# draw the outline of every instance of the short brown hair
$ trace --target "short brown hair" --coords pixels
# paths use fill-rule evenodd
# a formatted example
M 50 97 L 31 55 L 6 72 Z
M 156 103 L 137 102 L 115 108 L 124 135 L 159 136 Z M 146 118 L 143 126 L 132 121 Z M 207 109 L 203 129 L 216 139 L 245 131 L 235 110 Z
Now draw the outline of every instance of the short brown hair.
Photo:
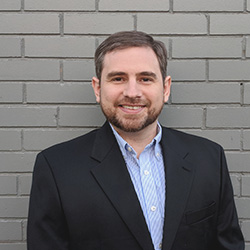
M 103 68 L 103 64 L 104 58 L 107 53 L 112 51 L 117 50 L 125 49 L 131 47 L 150 47 L 155 53 L 157 57 L 159 64 L 163 80 L 163 82 L 166 76 L 167 64 L 167 51 L 165 46 L 163 42 L 159 41 L 153 39 L 153 37 L 143 32 L 135 31 L 124 31 L 115 33 L 110 36 L 99 45 L 95 53 L 95 66 L 97 78 L 101 80 L 101 75 Z

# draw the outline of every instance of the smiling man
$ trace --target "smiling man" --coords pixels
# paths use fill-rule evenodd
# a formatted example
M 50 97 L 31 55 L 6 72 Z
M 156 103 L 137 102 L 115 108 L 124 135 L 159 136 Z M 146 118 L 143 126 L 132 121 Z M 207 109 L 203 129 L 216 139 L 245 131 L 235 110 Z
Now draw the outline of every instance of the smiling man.
M 97 48 L 95 56 L 96 76 L 91 80 L 96 98 L 107 120 L 101 128 L 67 142 L 56 145 L 38 154 L 34 170 L 28 222 L 28 250 L 35 250 L 180 250 L 184 249 L 195 250 L 244 250 L 244 243 L 238 220 L 234 202 L 232 188 L 223 149 L 214 142 L 163 127 L 159 124 L 158 119 L 164 104 L 170 96 L 171 77 L 166 75 L 167 53 L 164 44 L 142 32 L 133 31 L 115 33 L 108 38 Z

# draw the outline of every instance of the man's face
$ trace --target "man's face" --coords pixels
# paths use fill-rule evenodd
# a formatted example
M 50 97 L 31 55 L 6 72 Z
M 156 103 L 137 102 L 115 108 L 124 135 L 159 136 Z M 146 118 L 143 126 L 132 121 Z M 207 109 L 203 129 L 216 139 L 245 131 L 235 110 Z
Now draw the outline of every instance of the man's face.
M 92 80 L 92 84 L 96 96 L 96 100 L 100 103 L 103 112 L 109 122 L 115 127 L 126 132 L 136 132 L 141 130 L 149 125 L 157 122 L 157 119 L 162 109 L 164 102 L 167 102 L 170 93 L 171 77 L 166 77 L 164 84 L 160 70 L 159 63 L 153 50 L 148 47 L 132 47 L 126 49 L 116 50 L 106 54 L 104 58 L 101 81 L 94 77 Z

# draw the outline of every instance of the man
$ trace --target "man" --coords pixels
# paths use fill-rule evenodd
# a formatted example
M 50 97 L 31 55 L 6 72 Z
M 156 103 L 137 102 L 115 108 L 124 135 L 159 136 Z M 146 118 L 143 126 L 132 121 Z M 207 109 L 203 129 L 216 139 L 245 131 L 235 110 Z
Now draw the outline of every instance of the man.
M 170 93 L 171 78 L 166 75 L 167 54 L 164 45 L 145 33 L 133 31 L 113 34 L 98 47 L 95 55 L 96 71 L 97 77 L 93 77 L 92 84 L 97 101 L 100 105 L 107 121 L 102 127 L 76 139 L 57 145 L 45 150 L 38 155 L 34 170 L 28 224 L 28 250 L 35 250 L 157 250 L 180 250 L 184 249 L 195 250 L 244 250 L 243 238 L 238 223 L 230 180 L 222 147 L 210 141 L 163 127 L 158 123 L 158 117 Z

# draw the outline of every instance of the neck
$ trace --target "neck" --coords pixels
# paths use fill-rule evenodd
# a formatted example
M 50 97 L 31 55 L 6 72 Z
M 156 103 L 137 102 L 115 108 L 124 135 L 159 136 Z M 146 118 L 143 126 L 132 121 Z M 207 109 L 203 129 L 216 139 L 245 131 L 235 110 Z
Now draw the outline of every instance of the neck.
M 126 132 L 117 128 L 118 127 L 113 126 L 114 128 L 118 133 L 129 145 L 133 147 L 137 154 L 137 158 L 139 158 L 140 154 L 142 153 L 144 149 L 153 139 L 156 136 L 157 132 L 157 121 L 156 121 L 152 124 L 151 124 L 145 128 L 137 132 Z

